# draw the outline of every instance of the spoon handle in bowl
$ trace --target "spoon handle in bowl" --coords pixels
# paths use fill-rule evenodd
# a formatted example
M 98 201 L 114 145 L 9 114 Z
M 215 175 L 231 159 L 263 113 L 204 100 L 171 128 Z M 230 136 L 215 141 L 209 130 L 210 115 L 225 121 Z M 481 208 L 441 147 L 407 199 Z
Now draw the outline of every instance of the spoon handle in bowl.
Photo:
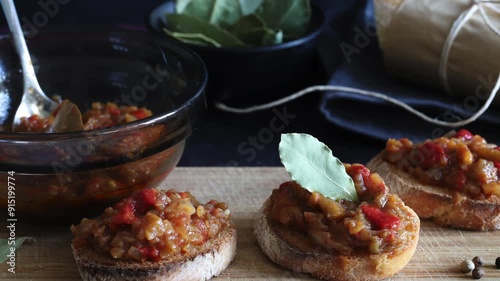
M 0 0 L 8 25 L 13 37 L 14 44 L 20 58 L 21 62 L 21 66 L 24 73 L 24 78 L 25 88 L 33 87 L 37 90 L 41 91 L 40 87 L 36 78 L 35 72 L 33 67 L 32 62 L 20 23 L 15 5 L 14 4 L 13 0 Z

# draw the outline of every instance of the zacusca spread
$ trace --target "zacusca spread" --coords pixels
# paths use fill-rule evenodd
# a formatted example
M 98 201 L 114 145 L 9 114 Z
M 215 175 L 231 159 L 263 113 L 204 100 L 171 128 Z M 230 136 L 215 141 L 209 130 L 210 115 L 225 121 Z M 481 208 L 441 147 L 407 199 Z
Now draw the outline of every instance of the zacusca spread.
M 385 252 L 394 252 L 402 249 L 408 241 L 414 238 L 415 229 L 419 228 L 419 221 L 410 214 L 408 209 L 397 195 L 390 194 L 383 180 L 378 174 L 372 173 L 361 164 L 344 164 L 347 172 L 354 182 L 360 202 L 356 202 L 348 200 L 333 200 L 325 197 L 318 193 L 311 193 L 294 182 L 283 183 L 279 188 L 274 190 L 271 197 L 271 217 L 274 221 L 301 232 L 314 242 L 327 250 L 348 254 L 355 251 L 366 252 L 373 254 Z
M 79 225 L 70 227 L 74 237 L 73 244 L 75 248 L 88 247 L 108 256 L 118 259 L 141 261 L 161 261 L 178 254 L 187 255 L 193 255 L 208 241 L 230 225 L 230 211 L 225 203 L 211 200 L 205 204 L 200 204 L 189 192 L 163 191 L 155 189 L 144 189 L 106 209 L 102 215 L 95 219 L 83 219 Z
M 383 156 L 384 160 L 395 165 L 399 169 L 413 176 L 422 183 L 441 187 L 448 190 L 462 193 L 474 199 L 483 199 L 493 195 L 500 196 L 500 147 L 494 144 L 487 143 L 485 139 L 478 135 L 474 135 L 466 130 L 462 129 L 457 132 L 452 132 L 442 137 L 416 144 L 405 138 L 398 140 L 392 139 L 388 140 Z
M 99 129 L 120 125 L 148 117 L 152 115 L 151 111 L 145 108 L 140 108 L 136 106 L 118 106 L 117 104 L 109 102 L 105 104 L 104 103 L 94 102 L 91 109 L 82 114 L 82 117 L 84 125 L 84 130 Z M 22 132 L 43 133 L 49 128 L 53 121 L 58 109 L 56 109 L 52 114 L 46 118 L 43 118 L 37 115 L 33 115 L 28 117 L 22 117 L 20 125 L 16 129 L 17 132 Z

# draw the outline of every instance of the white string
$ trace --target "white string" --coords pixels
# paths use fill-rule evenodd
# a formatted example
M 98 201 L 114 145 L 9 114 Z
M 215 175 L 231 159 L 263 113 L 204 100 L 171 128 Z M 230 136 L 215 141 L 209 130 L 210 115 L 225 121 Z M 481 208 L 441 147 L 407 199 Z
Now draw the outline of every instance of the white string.
M 487 16 L 483 6 L 481 5 L 480 4 L 479 8 L 481 15 L 486 24 L 490 29 L 492 31 L 499 36 L 500 36 L 500 30 L 499 30 L 495 27 L 494 26 L 489 17 Z M 500 4 L 500 1 L 485 0 L 484 3 L 489 3 Z
M 413 108 L 407 104 L 396 99 L 380 93 L 342 86 L 322 85 L 312 86 L 278 100 L 266 104 L 253 106 L 245 108 L 237 108 L 231 107 L 219 102 L 215 102 L 214 106 L 220 110 L 234 113 L 243 114 L 271 108 L 291 101 L 309 93 L 317 91 L 343 91 L 377 98 L 400 107 L 428 122 L 436 125 L 450 127 L 459 127 L 464 126 L 475 121 L 488 109 L 500 88 L 500 75 L 495 85 L 488 98 L 480 109 L 474 114 L 466 119 L 454 122 L 443 121 L 429 117 L 423 113 Z M 447 71 L 450 51 L 456 38 L 463 27 L 475 12 L 479 10 L 487 26 L 495 33 L 500 36 L 500 31 L 494 27 L 484 10 L 481 4 L 491 3 L 500 4 L 500 1 L 490 0 L 474 0 L 474 4 L 467 10 L 460 14 L 453 24 L 443 47 L 439 68 L 439 76 L 443 87 L 447 93 L 451 93 L 451 89 L 449 85 Z
M 455 40 L 463 26 L 472 16 L 478 9 L 478 5 L 476 2 L 470 9 L 465 11 L 457 18 L 453 24 L 451 29 L 448 35 L 442 50 L 440 63 L 439 68 L 439 75 L 441 82 L 442 86 L 447 93 L 451 94 L 451 89 L 448 82 L 447 71 L 450 51 Z
M 368 91 L 354 88 L 341 86 L 323 85 L 312 86 L 288 96 L 275 101 L 260 105 L 253 106 L 245 108 L 239 108 L 231 107 L 219 102 L 215 102 L 214 104 L 217 109 L 238 114 L 244 114 L 267 109 L 281 105 L 315 91 L 340 91 L 354 93 L 366 96 L 375 97 L 400 107 L 428 122 L 436 125 L 448 127 L 462 127 L 476 120 L 488 109 L 500 88 L 500 75 L 494 87 L 488 98 L 480 109 L 474 114 L 466 119 L 454 122 L 441 121 L 435 118 L 432 118 L 417 110 L 405 103 L 383 94 L 371 91 Z
M 448 68 L 449 55 L 454 42 L 459 33 L 463 27 L 474 14 L 479 10 L 482 17 L 487 26 L 495 33 L 500 37 L 500 32 L 495 28 L 490 20 L 486 14 L 484 10 L 483 4 L 493 3 L 494 4 L 500 4 L 500 1 L 490 0 L 474 0 L 474 4 L 467 10 L 460 14 L 460 15 L 454 22 L 448 35 L 442 50 L 441 59 L 440 57 L 439 74 L 441 84 L 445 91 L 450 94 L 452 93 L 451 88 L 449 84 L 447 72 Z

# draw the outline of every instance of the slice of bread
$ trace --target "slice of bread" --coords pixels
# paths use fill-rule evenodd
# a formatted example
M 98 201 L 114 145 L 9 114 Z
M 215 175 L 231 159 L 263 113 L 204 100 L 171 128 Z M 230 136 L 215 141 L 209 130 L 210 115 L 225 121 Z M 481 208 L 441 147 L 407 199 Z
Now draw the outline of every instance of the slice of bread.
M 147 261 L 143 263 L 123 260 L 116 260 L 110 256 L 105 256 L 90 248 L 81 248 L 77 249 L 72 245 L 74 255 L 80 274 L 85 281 L 95 280 L 104 281 L 150 281 L 191 280 L 195 281 L 200 280 L 207 280 L 221 273 L 231 262 L 234 258 L 236 253 L 236 246 L 237 234 L 234 228 L 230 227 L 222 230 L 219 235 L 206 242 L 199 251 L 190 256 L 182 255 L 177 255 L 168 260 L 157 262 Z
M 379 154 L 369 161 L 366 166 L 373 172 L 377 173 L 382 177 L 393 193 L 395 193 L 423 219 L 431 219 L 437 223 L 444 226 L 462 229 L 483 231 L 500 229 L 500 198 L 497 196 L 492 196 L 487 199 L 481 200 L 475 200 L 461 194 L 421 183 L 403 171 L 398 170 L 396 166 L 383 160 L 382 154 Z
M 389 277 L 400 271 L 410 260 L 415 252 L 419 236 L 419 222 L 414 230 L 412 238 L 402 250 L 395 253 L 388 253 L 374 254 L 354 252 L 349 255 L 344 255 L 333 252 L 329 252 L 313 243 L 308 237 L 301 233 L 289 228 L 270 219 L 271 202 L 269 198 L 264 204 L 260 214 L 254 226 L 254 234 L 264 253 L 274 262 L 293 271 L 311 274 L 313 277 L 326 280 L 353 281 L 376 280 Z M 418 220 L 418 216 L 408 207 L 408 211 L 412 214 L 412 219 Z

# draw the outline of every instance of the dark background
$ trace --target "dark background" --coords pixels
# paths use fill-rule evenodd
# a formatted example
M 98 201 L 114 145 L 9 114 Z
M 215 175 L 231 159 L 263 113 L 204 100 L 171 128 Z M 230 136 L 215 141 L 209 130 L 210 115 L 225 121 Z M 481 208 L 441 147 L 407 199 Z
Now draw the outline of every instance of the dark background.
M 311 134 L 327 144 L 336 156 L 344 162 L 366 162 L 384 147 L 384 140 L 371 137 L 359 130 L 355 132 L 347 126 L 338 126 L 327 120 L 320 111 L 321 93 L 313 93 L 280 107 L 250 114 L 240 115 L 218 111 L 209 106 L 202 117 L 197 121 L 192 135 L 188 140 L 187 146 L 179 166 L 279 166 L 278 145 L 281 133 L 290 132 L 299 132 Z M 53 9 L 56 2 L 59 10 L 47 20 L 47 26 L 52 26 L 68 24 L 76 25 L 94 24 L 127 25 L 139 28 L 147 28 L 146 24 L 149 13 L 165 0 L 138 1 L 134 0 L 56 0 L 18 1 L 16 3 L 22 24 L 45 20 L 37 14 L 44 6 Z M 319 84 L 327 84 L 335 70 L 345 62 L 339 46 L 340 42 L 352 43 L 354 36 L 353 27 L 361 24 L 366 12 L 366 7 L 371 2 L 364 0 L 313 0 L 313 4 L 320 7 L 325 13 L 327 19 L 320 42 L 321 50 L 318 54 L 313 71 L 301 79 L 301 87 Z M 364 53 L 372 59 L 381 61 L 381 54 L 375 37 L 370 43 L 370 52 Z M 384 115 L 390 124 L 392 117 L 390 111 L 384 112 L 373 111 L 373 116 Z M 6 33 L 7 28 L 3 17 L 0 18 L 0 28 Z M 288 112 L 289 117 L 285 120 L 278 116 Z M 383 67 L 377 66 L 372 72 L 384 71 Z M 354 110 L 353 118 L 357 118 Z

